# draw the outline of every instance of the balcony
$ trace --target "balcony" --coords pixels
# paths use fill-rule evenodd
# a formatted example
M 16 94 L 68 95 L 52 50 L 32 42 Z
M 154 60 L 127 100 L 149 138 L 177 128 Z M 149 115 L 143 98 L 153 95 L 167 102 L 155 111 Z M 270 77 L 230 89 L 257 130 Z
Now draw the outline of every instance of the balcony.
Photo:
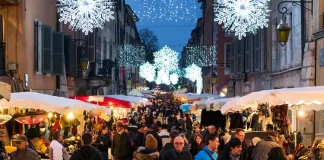
M 17 0 L 0 0 L 0 6 L 3 5 L 16 5 L 17 4 Z

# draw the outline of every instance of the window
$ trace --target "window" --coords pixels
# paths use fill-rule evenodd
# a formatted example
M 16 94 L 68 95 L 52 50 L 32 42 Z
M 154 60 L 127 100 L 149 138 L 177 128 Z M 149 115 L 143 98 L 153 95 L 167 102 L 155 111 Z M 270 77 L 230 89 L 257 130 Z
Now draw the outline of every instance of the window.
M 224 48 L 225 53 L 223 54 L 225 54 L 224 59 L 225 57 L 224 63 L 225 61 L 225 74 L 229 74 L 230 72 L 231 55 L 231 45 L 230 43 L 226 43 L 225 46 L 225 50 Z
M 43 55 L 42 46 L 42 22 L 40 20 L 36 19 L 35 18 L 34 25 L 34 43 L 35 61 L 35 65 L 36 73 L 39 75 L 43 74 L 42 73 L 43 64 L 42 63 L 42 53 Z
M 251 35 L 247 35 L 247 37 L 245 37 L 245 43 L 244 48 L 245 46 L 244 50 L 245 48 L 245 57 L 244 61 L 245 65 L 244 68 L 245 66 L 245 72 L 248 72 L 246 73 L 250 72 L 250 62 L 251 64 L 250 56 L 251 40 L 252 35 L 251 37 Z
M 253 57 L 254 61 L 254 70 L 252 71 L 260 71 L 260 67 L 261 57 L 260 58 L 261 50 L 260 51 L 261 43 L 261 38 L 260 38 L 261 36 L 260 31 L 262 30 L 258 30 L 254 37 L 254 53 Z
M 107 42 L 106 37 L 104 37 L 103 44 L 104 45 L 103 48 L 103 57 L 106 57 L 103 59 L 108 59 L 109 58 L 108 55 L 109 55 L 107 51 Z
M 42 69 L 43 73 L 50 74 L 52 73 L 52 34 L 51 27 L 46 25 L 42 25 L 42 55 L 41 53 L 42 59 Z
M 235 39 L 231 44 L 231 53 L 230 51 L 231 55 L 230 64 L 231 69 L 231 73 L 234 74 L 235 72 L 235 42 L 234 44 Z
M 113 54 L 112 51 L 113 53 L 113 47 L 112 49 L 113 45 L 110 43 L 109 42 L 110 47 L 109 48 L 109 56 L 110 60 L 114 61 L 113 56 L 112 58 Z
M 53 31 L 52 34 L 52 44 L 53 48 L 52 53 L 52 65 L 53 63 L 52 70 L 52 74 L 57 75 L 63 75 L 64 73 L 64 63 L 63 65 L 64 59 L 64 34 L 61 32 L 57 32 Z
M 236 40 L 237 52 L 236 51 L 237 58 L 236 73 L 241 74 L 243 70 L 242 67 L 242 63 L 243 65 L 242 60 L 243 62 L 242 56 L 243 58 L 242 54 L 243 55 L 242 53 L 245 51 L 243 51 L 244 47 L 244 39 L 240 40 Z

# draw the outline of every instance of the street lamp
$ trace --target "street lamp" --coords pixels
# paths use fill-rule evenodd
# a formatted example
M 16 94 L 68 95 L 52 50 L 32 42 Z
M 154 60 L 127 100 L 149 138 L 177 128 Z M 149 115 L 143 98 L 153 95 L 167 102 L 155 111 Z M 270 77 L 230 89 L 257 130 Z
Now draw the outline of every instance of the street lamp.
M 283 46 L 285 46 L 285 45 L 288 40 L 291 28 L 289 26 L 286 22 L 285 14 L 288 12 L 288 8 L 284 6 L 283 7 L 279 7 L 283 4 L 286 3 L 292 3 L 293 6 L 297 6 L 296 5 L 300 6 L 305 9 L 308 10 L 313 14 L 313 0 L 306 1 L 306 0 L 295 1 L 291 1 L 287 0 L 288 1 L 283 1 L 279 3 L 277 7 L 278 11 L 278 12 L 282 14 L 282 18 L 279 25 L 277 27 L 277 39 L 279 43 Z M 311 6 L 311 8 L 308 8 L 304 5 L 306 4 L 310 4 Z
M 136 87 L 140 87 L 140 83 L 138 79 L 136 82 Z
M 279 25 L 277 27 L 277 38 L 278 42 L 282 45 L 280 46 L 285 46 L 285 45 L 288 40 L 291 28 L 289 26 L 286 22 L 286 18 L 283 16 L 281 20 Z
M 82 75 L 85 79 L 87 76 L 87 72 L 89 68 L 89 59 L 87 57 L 83 57 L 82 59 L 81 57 L 81 63 Z
M 130 76 L 129 76 L 127 80 L 128 85 L 131 86 L 132 82 L 132 80 Z
M 217 77 L 216 73 L 213 73 L 211 80 L 212 80 L 212 84 L 216 84 L 217 82 Z

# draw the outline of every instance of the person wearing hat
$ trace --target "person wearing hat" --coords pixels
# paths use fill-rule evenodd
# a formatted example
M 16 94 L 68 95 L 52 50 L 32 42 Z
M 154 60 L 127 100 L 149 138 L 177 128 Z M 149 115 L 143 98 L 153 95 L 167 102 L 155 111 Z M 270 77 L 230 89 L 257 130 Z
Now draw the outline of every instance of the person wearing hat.
M 144 131 L 145 125 L 140 124 L 138 125 L 137 126 L 138 130 L 137 131 L 136 136 L 135 134 L 134 145 L 135 149 L 136 149 L 140 146 L 141 146 L 144 140 L 144 136 L 145 132 Z
M 99 151 L 97 150 L 92 146 L 91 145 L 92 139 L 92 135 L 89 133 L 84 133 L 82 136 L 82 142 L 83 146 L 74 152 L 71 157 L 70 160 L 103 160 L 101 155 Z
M 158 145 L 158 143 L 156 139 L 155 139 L 153 135 L 149 134 L 147 134 L 145 140 L 145 144 L 143 148 L 143 146 L 139 147 L 135 153 L 134 154 L 134 159 L 139 160 L 158 160 L 159 156 L 159 153 L 157 149 Z
M 23 135 L 19 135 L 14 141 L 17 147 L 17 150 L 12 153 L 10 157 L 10 160 L 40 160 L 40 158 L 36 152 L 31 149 L 27 147 L 28 143 L 27 141 L 27 137 Z

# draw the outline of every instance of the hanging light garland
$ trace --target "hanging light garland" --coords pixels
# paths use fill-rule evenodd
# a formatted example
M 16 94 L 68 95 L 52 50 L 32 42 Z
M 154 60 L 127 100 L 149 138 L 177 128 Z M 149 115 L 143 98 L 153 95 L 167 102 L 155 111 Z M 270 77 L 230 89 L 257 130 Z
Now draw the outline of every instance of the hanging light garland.
M 208 66 L 216 66 L 216 47 L 214 46 L 198 46 L 194 47 L 186 47 L 185 50 L 185 54 L 186 66 L 190 66 L 192 64 L 196 64 L 196 65 L 201 67 Z
M 224 29 L 231 32 L 235 32 L 235 36 L 239 36 L 238 37 L 241 41 L 242 37 L 246 37 L 246 33 L 250 32 L 255 34 L 258 28 L 268 27 L 269 15 L 270 10 L 268 2 L 271 0 L 218 0 L 216 5 L 214 3 L 214 10 L 215 16 L 214 21 L 218 22 L 219 24 L 223 24 Z
M 111 0 L 58 0 L 58 5 L 57 3 L 58 11 L 58 12 L 60 16 L 59 20 L 60 22 L 64 22 L 64 24 L 70 23 L 72 30 L 81 30 L 86 34 L 84 35 L 88 35 L 89 32 L 93 32 L 94 27 L 95 28 L 101 28 L 103 27 L 105 22 L 108 21 L 115 19 L 116 18 L 112 15 L 114 14 L 113 8 L 114 10 L 114 2 L 111 2 Z
M 162 21 L 183 22 L 195 22 L 197 18 L 197 5 L 198 5 L 197 1 L 193 0 L 134 0 L 134 4 L 140 4 L 135 9 L 136 15 L 137 15 L 144 21 L 149 21 L 153 22 L 158 21 Z
M 145 49 L 143 46 L 127 45 L 122 45 L 118 47 L 118 62 L 119 66 L 131 67 L 132 66 L 140 66 L 145 63 Z

